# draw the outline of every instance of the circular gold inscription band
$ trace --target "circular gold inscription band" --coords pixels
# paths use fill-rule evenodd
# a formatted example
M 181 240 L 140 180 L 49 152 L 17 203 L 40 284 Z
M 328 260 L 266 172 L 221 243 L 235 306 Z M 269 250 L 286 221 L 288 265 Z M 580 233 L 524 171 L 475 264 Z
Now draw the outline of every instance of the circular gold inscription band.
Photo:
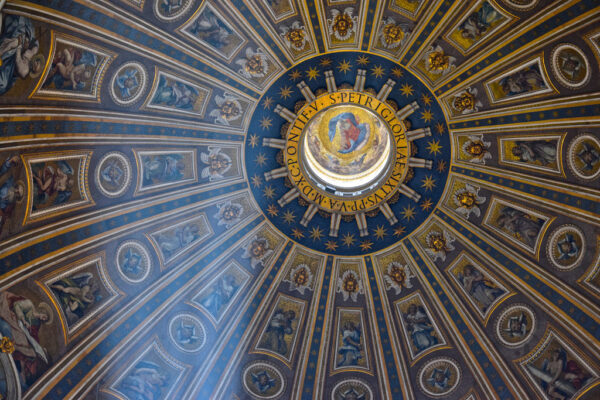
M 328 212 L 347 214 L 374 209 L 393 195 L 406 176 L 408 169 L 409 146 L 404 125 L 396 116 L 396 112 L 386 103 L 369 94 L 346 90 L 322 95 L 302 107 L 288 129 L 284 157 L 290 180 L 305 200 Z

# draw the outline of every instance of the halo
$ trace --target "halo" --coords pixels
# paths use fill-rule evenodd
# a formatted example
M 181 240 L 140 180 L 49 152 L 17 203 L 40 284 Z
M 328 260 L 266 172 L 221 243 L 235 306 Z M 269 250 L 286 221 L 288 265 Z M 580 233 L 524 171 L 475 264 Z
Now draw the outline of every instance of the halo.
M 52 324 L 54 316 L 53 311 L 50 305 L 44 302 L 42 302 L 38 304 L 37 308 L 40 310 L 44 310 L 48 318 L 44 323 L 46 325 Z
M 34 55 L 30 61 L 30 65 L 32 65 L 35 61 L 40 60 L 40 64 L 45 67 L 45 63 L 46 61 L 44 55 L 40 53 L 39 53 L 35 55 Z M 45 68 L 41 68 L 40 71 L 36 72 L 30 72 L 29 76 L 32 78 L 37 78 L 41 75 Z

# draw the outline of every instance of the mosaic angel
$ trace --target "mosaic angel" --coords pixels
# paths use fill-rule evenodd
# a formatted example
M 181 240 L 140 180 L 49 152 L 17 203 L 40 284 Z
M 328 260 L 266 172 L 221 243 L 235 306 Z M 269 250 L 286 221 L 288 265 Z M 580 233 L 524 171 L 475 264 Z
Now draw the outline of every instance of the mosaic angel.
M 49 286 L 58 298 L 68 321 L 73 323 L 84 317 L 84 316 L 89 309 L 102 300 L 102 296 L 93 274 L 89 272 L 82 272 L 69 277 L 62 278 Z
M 43 86 L 48 88 L 53 84 L 56 89 L 62 90 L 83 91 L 86 87 L 87 82 L 91 81 L 95 68 L 99 63 L 98 57 L 93 52 L 72 46 L 68 46 L 56 54 L 52 62 L 52 68 L 49 73 Z

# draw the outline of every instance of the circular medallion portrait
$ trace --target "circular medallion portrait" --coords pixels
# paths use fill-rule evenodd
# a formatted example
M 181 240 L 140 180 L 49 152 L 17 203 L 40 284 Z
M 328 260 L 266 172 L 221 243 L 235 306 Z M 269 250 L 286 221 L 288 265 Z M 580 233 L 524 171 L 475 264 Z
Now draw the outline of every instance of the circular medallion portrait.
M 535 317 L 533 311 L 528 307 L 522 304 L 518 304 L 507 308 L 501 313 L 497 320 L 496 326 L 496 330 L 498 337 L 503 344 L 510 347 L 517 347 L 527 342 L 530 338 L 535 328 Z
M 148 276 L 152 264 L 150 256 L 145 246 L 141 243 L 134 240 L 123 242 L 117 249 L 117 263 L 118 271 L 125 280 L 131 283 L 138 283 L 143 281 Z
M 154 0 L 154 12 L 156 16 L 160 19 L 164 21 L 171 22 L 176 20 L 182 17 L 190 7 L 193 3 L 193 0 Z
M 372 391 L 368 385 L 362 381 L 355 379 L 351 379 L 342 381 L 335 385 L 332 391 L 331 400 L 373 400 L 373 395 Z
M 551 56 L 552 62 L 552 69 L 556 77 L 561 84 L 566 87 L 575 89 L 585 85 L 589 82 L 591 75 L 591 69 L 588 61 L 582 50 L 575 46 L 568 44 L 562 44 L 554 49 Z
M 572 171 L 581 179 L 590 180 L 594 179 L 600 176 L 600 140 L 592 135 L 587 134 L 578 137 L 570 144 L 568 152 L 568 163 Z
M 537 4 L 539 0 L 506 0 L 507 3 L 512 7 L 519 10 L 524 11 L 534 8 Z
M 442 397 L 447 395 L 457 387 L 460 379 L 460 370 L 457 363 L 455 361 L 448 358 L 439 358 L 431 361 L 421 368 L 418 377 L 421 390 L 428 395 L 434 397 Z
M 572 225 L 566 225 L 558 228 L 551 235 L 547 247 L 547 254 L 550 261 L 555 267 L 563 270 L 567 270 L 575 268 L 579 265 L 585 253 L 585 244 L 583 232 L 578 228 Z
M 253 396 L 260 399 L 274 399 L 279 397 L 283 392 L 285 388 L 285 382 L 282 374 L 271 364 L 263 362 L 256 362 L 246 367 L 243 373 L 243 382 L 245 390 Z
M 98 188 L 104 196 L 113 198 L 121 196 L 126 192 L 132 181 L 132 172 L 130 162 L 126 156 L 119 152 L 112 152 L 103 156 L 99 162 L 95 172 L 95 181 Z
M 111 97 L 117 104 L 122 106 L 131 104 L 139 100 L 144 92 L 148 82 L 148 78 L 146 70 L 140 63 L 134 62 L 129 62 L 122 65 L 113 76 L 111 81 L 110 88 Z
M 174 344 L 181 350 L 185 352 L 197 352 L 204 346 L 206 339 L 206 332 L 200 320 L 194 316 L 189 314 L 180 314 L 171 319 L 169 326 L 169 335 Z

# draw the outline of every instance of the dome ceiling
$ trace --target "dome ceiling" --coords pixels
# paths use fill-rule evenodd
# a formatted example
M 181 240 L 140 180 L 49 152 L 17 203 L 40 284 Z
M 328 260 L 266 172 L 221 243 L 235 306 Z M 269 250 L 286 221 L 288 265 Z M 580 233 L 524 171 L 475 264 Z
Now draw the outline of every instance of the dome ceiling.
M 0 94 L 2 145 L 0 156 L 0 398 L 15 399 L 436 399 L 595 399 L 600 397 L 600 83 L 600 7 L 595 0 L 385 0 L 326 0 L 320 1 L 272 0 L 10 0 L 2 9 L 0 36 Z

